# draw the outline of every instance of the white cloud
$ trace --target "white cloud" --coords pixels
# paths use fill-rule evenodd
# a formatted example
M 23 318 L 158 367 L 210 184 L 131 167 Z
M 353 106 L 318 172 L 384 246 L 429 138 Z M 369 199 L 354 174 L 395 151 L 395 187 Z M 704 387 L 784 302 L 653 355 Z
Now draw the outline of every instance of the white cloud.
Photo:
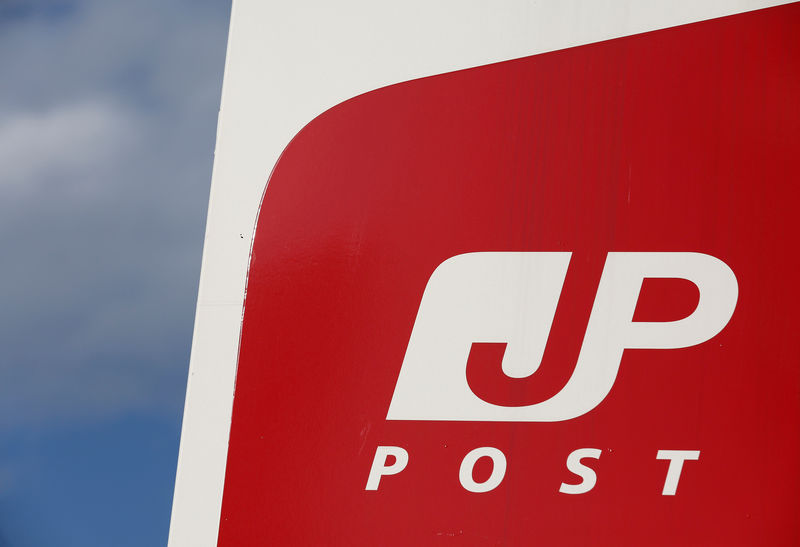
M 0 123 L 0 192 L 12 190 L 34 190 L 33 186 L 40 184 L 45 180 L 54 178 L 77 189 L 84 189 L 86 180 L 82 175 L 86 172 L 106 163 L 124 153 L 124 149 L 134 143 L 138 132 L 136 119 L 121 108 L 102 101 L 62 105 L 48 111 L 13 113 Z

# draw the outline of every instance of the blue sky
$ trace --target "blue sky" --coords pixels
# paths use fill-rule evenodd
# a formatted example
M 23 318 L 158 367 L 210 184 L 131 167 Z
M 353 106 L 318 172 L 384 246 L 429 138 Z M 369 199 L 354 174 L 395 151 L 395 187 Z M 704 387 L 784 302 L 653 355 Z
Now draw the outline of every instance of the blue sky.
M 166 543 L 214 145 L 230 0 L 0 0 L 0 323 L 0 546 L 146 546 Z

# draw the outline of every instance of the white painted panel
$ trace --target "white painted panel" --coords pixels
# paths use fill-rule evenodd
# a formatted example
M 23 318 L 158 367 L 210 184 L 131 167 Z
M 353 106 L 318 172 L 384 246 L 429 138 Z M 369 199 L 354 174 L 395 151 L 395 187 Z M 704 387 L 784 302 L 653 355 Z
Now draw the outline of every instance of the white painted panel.
M 225 72 L 215 160 L 170 535 L 170 547 L 204 547 L 216 544 L 220 513 L 247 265 L 257 210 L 269 173 L 284 148 L 301 127 L 326 109 L 360 93 L 397 82 L 785 3 L 753 0 L 546 0 L 540 1 L 414 0 L 392 3 L 362 0 L 286 2 L 258 0 L 234 0 Z

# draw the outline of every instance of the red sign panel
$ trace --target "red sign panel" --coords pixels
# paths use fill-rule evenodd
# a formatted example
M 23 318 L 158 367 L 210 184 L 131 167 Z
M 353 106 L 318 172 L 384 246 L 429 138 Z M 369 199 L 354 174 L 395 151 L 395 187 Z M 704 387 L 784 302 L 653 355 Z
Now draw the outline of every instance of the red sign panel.
M 800 154 L 800 6 L 794 4 L 411 81 L 358 96 L 315 118 L 288 146 L 271 176 L 258 219 L 248 281 L 219 540 L 221 545 L 786 545 L 799 543 L 800 366 L 797 353 L 798 271 L 797 177 Z

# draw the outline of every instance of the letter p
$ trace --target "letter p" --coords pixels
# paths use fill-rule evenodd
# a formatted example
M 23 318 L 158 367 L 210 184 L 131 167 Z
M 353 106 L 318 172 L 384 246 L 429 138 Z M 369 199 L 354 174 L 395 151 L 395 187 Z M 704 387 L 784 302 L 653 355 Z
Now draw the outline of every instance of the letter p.
M 365 490 L 377 490 L 382 476 L 393 475 L 400 473 L 406 466 L 408 462 L 408 453 L 404 448 L 393 446 L 378 446 L 373 460 Z M 389 456 L 395 457 L 395 461 L 390 465 L 386 465 Z

